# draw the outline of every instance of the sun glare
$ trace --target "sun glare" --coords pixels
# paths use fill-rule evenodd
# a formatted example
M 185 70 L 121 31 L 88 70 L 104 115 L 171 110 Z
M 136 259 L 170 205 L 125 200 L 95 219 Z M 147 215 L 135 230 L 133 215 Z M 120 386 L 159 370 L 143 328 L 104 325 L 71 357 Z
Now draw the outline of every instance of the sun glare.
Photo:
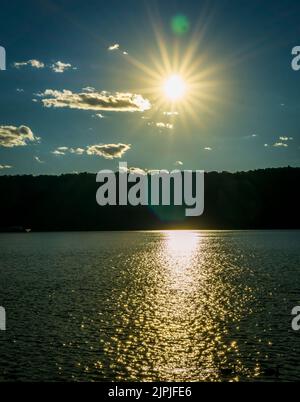
M 168 77 L 164 84 L 163 88 L 164 90 L 165 95 L 169 100 L 173 101 L 177 101 L 181 99 L 184 95 L 186 91 L 186 85 L 184 81 L 181 76 L 177 75 L 173 75 L 169 77 Z
M 188 22 L 179 21 L 183 26 L 183 32 L 172 29 L 176 36 L 172 42 L 164 35 L 164 29 L 159 16 L 151 16 L 155 40 L 145 52 L 144 57 L 146 61 L 143 62 L 131 55 L 126 55 L 126 61 L 134 66 L 130 73 L 132 82 L 137 81 L 138 85 L 132 88 L 131 92 L 140 93 L 150 101 L 151 107 L 140 121 L 140 125 L 146 124 L 159 129 L 164 128 L 172 128 L 179 124 L 183 126 L 187 135 L 191 123 L 204 127 L 209 116 L 216 116 L 218 103 L 223 103 L 225 98 L 221 96 L 222 82 L 225 82 L 224 76 L 220 80 L 220 74 L 226 66 L 210 59 L 210 53 L 206 51 L 203 41 L 202 26 L 200 22 L 189 35 L 189 40 L 182 40 L 177 36 L 189 32 Z M 175 131 L 169 129 L 170 133 Z M 228 101 L 228 95 L 225 100 Z

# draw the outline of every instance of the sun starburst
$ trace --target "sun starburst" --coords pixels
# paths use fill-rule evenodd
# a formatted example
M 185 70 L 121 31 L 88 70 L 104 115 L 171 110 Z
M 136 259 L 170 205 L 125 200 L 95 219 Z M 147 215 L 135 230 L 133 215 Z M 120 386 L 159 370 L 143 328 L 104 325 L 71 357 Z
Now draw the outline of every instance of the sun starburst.
M 189 125 L 192 121 L 200 127 L 204 127 L 208 116 L 216 115 L 216 107 L 218 103 L 222 102 L 221 87 L 224 81 L 219 79 L 220 73 L 224 68 L 223 64 L 212 63 L 208 54 L 203 45 L 201 29 L 195 29 L 188 42 L 177 37 L 171 42 L 163 33 L 162 27 L 159 23 L 159 18 L 155 18 L 155 24 L 152 18 L 155 39 L 154 46 L 144 52 L 144 63 L 131 55 L 127 56 L 127 60 L 135 67 L 130 71 L 133 75 L 132 80 L 139 83 L 134 89 L 137 93 L 141 93 L 149 99 L 152 105 L 151 110 L 146 112 L 146 120 L 155 120 L 158 115 L 168 116 L 170 122 L 173 126 L 175 121 L 183 123 L 186 133 Z M 198 50 L 202 45 L 202 51 Z

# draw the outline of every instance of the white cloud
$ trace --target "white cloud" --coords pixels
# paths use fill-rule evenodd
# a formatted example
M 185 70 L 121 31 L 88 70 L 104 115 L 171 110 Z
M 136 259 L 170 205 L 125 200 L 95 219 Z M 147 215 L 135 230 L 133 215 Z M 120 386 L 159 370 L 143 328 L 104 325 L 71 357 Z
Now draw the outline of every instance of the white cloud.
M 148 121 L 147 124 L 148 126 L 153 127 L 153 126 L 158 128 L 161 129 L 171 130 L 175 127 L 174 126 L 172 123 L 162 122 L 158 122 Z M 142 117 L 143 119 L 147 120 L 150 118 L 148 117 Z
M 96 155 L 101 156 L 107 159 L 121 158 L 125 152 L 126 153 L 131 147 L 132 146 L 129 144 L 124 144 L 120 143 L 118 144 L 108 144 L 96 145 L 88 146 L 86 151 L 88 155 Z
M 100 144 L 88 146 L 85 148 L 79 148 L 81 147 L 75 148 L 62 146 L 56 149 L 51 153 L 57 156 L 63 156 L 67 154 L 85 155 L 83 154 L 101 156 L 107 159 L 121 158 L 120 157 L 131 148 L 131 144 L 124 144 L 118 143 L 120 144 Z
M 59 61 L 56 62 L 49 67 L 55 72 L 58 73 L 62 73 L 67 70 L 72 68 L 72 65 L 70 63 L 66 63 Z M 74 67 L 73 68 L 74 70 Z
M 163 115 L 168 116 L 176 116 L 180 114 L 176 111 L 165 111 L 164 113 L 163 111 Z
M 135 167 L 131 167 L 125 168 L 126 167 L 122 167 L 118 169 L 121 171 L 119 172 L 129 173 L 133 173 L 138 174 L 145 175 L 147 174 L 147 170 L 146 170 L 139 168 Z
M 151 108 L 150 101 L 137 94 L 115 92 L 117 93 L 111 93 L 104 91 L 74 93 L 69 90 L 65 90 L 61 91 L 57 90 L 48 89 L 41 93 L 36 95 L 43 98 L 42 102 L 45 107 L 64 108 L 99 111 L 132 112 L 142 112 Z
M 113 51 L 118 51 L 122 52 L 123 55 L 127 56 L 128 54 L 128 52 L 124 50 L 123 51 L 120 47 L 120 44 L 118 43 L 114 43 L 116 44 L 113 44 L 107 48 L 107 50 L 112 52 Z
M 111 51 L 119 50 L 120 46 L 118 43 L 116 43 L 108 47 L 108 50 Z
M 281 136 L 280 136 L 278 141 L 273 144 L 272 146 L 278 148 L 287 148 L 289 146 L 288 141 L 292 141 L 293 139 L 293 137 Z M 265 144 L 265 148 L 266 147 L 269 145 Z
M 84 154 L 85 153 L 85 149 L 81 148 L 75 148 L 69 147 L 71 148 L 64 146 L 60 146 L 62 147 L 59 147 L 55 150 L 51 152 L 55 155 L 64 155 L 67 153 L 75 154 L 80 155 Z
M 273 144 L 273 147 L 288 147 L 288 144 L 281 142 L 277 142 Z
M 70 148 L 69 151 L 70 153 L 79 155 L 83 155 L 85 152 L 86 151 L 82 148 Z
M 254 133 L 253 134 L 245 136 L 242 138 L 249 140 L 250 139 L 259 137 L 259 135 Z
M 40 61 L 35 59 L 32 59 L 27 61 L 21 62 L 16 62 L 14 63 L 14 67 L 17 68 L 28 66 L 32 66 L 30 67 L 35 68 L 40 69 L 45 67 L 45 65 L 44 63 Z
M 156 123 L 156 127 L 161 128 L 172 130 L 174 126 L 172 126 L 174 125 L 170 123 L 158 122 Z
M 59 151 L 58 149 L 51 152 L 55 155 L 65 155 L 65 152 L 61 151 Z
M 51 152 L 55 155 L 65 155 L 66 153 L 69 149 L 68 147 L 62 146 L 63 147 L 59 147 L 55 150 Z
M 34 135 L 29 127 L 22 125 L 20 127 L 0 125 L 0 146 L 7 147 L 25 146 L 29 142 L 39 141 L 39 137 L 34 136 Z
M 97 113 L 93 116 L 101 119 L 105 118 L 105 116 L 104 115 L 100 113 Z
M 15 68 L 27 67 L 29 66 L 33 68 L 40 69 L 41 69 L 46 67 L 45 63 L 35 59 L 31 59 L 31 60 L 20 62 L 16 62 L 13 64 Z M 65 63 L 61 61 L 57 61 L 52 64 L 46 66 L 49 68 L 53 71 L 57 73 L 62 73 L 67 70 L 70 69 L 76 69 L 76 67 L 74 67 L 69 63 Z
M 82 91 L 87 92 L 94 92 L 97 90 L 93 87 L 89 86 L 82 88 Z
M 208 151 L 212 151 L 212 148 L 210 147 L 204 147 L 204 150 Z
M 41 160 L 38 156 L 34 156 L 34 158 L 37 162 L 42 164 L 43 163 L 45 162 Z
M 1 165 L 0 163 L 0 170 L 3 169 L 9 169 L 13 167 L 10 165 Z

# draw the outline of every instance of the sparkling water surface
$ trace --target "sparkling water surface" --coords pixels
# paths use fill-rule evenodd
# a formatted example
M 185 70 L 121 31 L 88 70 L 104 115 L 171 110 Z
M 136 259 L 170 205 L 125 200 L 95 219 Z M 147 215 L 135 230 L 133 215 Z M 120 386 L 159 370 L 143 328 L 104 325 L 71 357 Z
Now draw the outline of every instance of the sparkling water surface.
M 35 381 L 39 380 L 62 381 L 289 381 L 300 380 L 300 334 L 291 329 L 291 309 L 300 303 L 300 231 L 147 231 L 143 232 L 107 232 L 0 234 L 0 306 L 6 307 L 7 331 L 0 331 L 0 381 Z

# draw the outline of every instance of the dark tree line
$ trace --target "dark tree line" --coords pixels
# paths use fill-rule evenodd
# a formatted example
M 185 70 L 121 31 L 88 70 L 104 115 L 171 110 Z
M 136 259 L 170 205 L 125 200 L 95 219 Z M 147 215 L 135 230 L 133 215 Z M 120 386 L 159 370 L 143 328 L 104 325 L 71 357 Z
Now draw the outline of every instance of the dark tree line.
M 0 230 L 5 231 L 29 228 L 35 231 L 88 230 L 113 230 L 183 228 L 216 229 L 293 229 L 300 228 L 298 186 L 300 182 L 300 168 L 287 167 L 234 173 L 220 172 L 205 173 L 205 208 L 203 216 L 186 218 L 184 212 L 184 207 L 109 206 L 101 207 L 96 203 L 96 192 L 99 187 L 94 174 L 70 174 L 58 176 L 0 176 L 0 187 L 1 195 L 0 199 L 1 215 Z

